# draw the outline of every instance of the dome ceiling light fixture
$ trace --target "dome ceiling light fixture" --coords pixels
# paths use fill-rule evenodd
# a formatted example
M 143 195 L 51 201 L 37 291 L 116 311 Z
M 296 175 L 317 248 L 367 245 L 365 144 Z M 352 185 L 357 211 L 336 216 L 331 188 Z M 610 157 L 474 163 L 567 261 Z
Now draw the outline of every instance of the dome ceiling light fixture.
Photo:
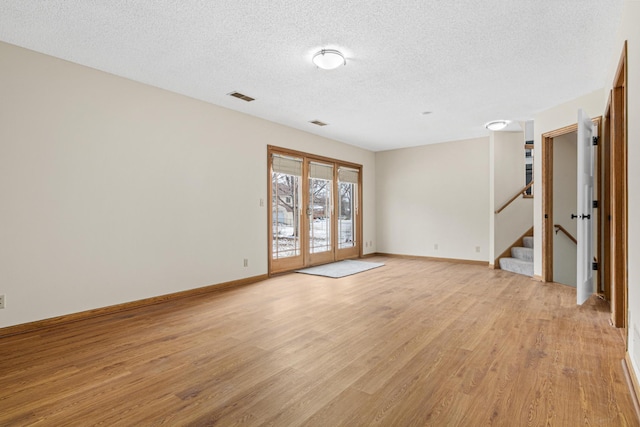
M 503 129 L 511 122 L 508 120 L 495 120 L 489 122 L 485 124 L 485 128 L 486 128 L 492 131 L 498 131 Z
M 326 70 L 330 70 L 335 69 L 341 66 L 346 65 L 346 60 L 344 56 L 340 51 L 332 49 L 322 49 L 313 55 L 312 61 L 317 67 Z

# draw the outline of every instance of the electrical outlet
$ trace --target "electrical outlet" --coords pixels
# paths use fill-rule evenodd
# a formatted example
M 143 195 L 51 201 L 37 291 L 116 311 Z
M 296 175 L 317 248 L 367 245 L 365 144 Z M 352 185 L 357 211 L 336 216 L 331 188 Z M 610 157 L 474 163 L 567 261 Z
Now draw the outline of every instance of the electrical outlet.
M 436 242 L 434 245 L 434 250 L 438 250 L 438 245 Z
M 244 267 L 248 267 L 248 259 L 244 259 Z
M 478 254 L 480 251 L 480 246 L 476 246 L 475 249 L 475 250 Z
M 264 199 L 260 198 L 259 202 L 259 206 L 262 207 L 264 206 Z
M 0 295 L 0 309 L 4 309 L 5 307 L 5 295 Z

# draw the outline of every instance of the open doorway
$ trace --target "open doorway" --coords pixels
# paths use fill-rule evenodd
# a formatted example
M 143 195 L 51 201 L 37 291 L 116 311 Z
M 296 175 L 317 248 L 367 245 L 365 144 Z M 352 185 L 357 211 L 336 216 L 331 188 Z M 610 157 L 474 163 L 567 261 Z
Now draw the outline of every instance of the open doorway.
M 553 282 L 560 283 L 571 286 L 576 288 L 577 280 L 577 221 L 574 214 L 576 212 L 577 198 L 577 132 L 572 132 L 554 138 L 552 143 L 553 147 L 553 224 L 554 230 L 553 237 Z
M 576 265 L 577 255 L 575 247 L 577 243 L 577 202 L 577 135 L 578 123 L 543 134 L 542 138 L 542 210 L 543 214 L 542 233 L 542 279 L 549 282 L 554 281 L 570 285 L 576 286 Z M 596 129 L 596 136 L 600 136 L 602 117 L 592 119 Z M 601 216 L 595 208 L 594 230 L 597 230 Z M 594 247 L 599 248 L 600 241 L 595 237 L 594 242 Z M 596 167 L 595 173 L 597 177 L 599 172 Z M 597 289 L 600 290 L 600 283 L 597 283 Z M 593 253 L 598 253 L 597 248 Z M 596 153 L 597 158 L 601 157 Z

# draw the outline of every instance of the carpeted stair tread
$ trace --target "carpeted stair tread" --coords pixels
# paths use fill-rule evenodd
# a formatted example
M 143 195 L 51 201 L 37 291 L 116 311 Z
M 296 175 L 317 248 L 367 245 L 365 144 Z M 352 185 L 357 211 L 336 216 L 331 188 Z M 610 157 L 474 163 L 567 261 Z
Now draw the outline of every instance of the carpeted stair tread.
M 521 259 L 527 261 L 533 262 L 533 248 L 525 247 L 514 247 L 512 248 L 511 249 L 511 257 L 514 258 Z
M 532 261 L 528 261 L 516 258 L 503 258 L 499 259 L 500 269 L 529 276 L 533 276 L 534 272 L 533 263 Z
M 499 261 L 499 265 L 501 269 L 515 273 L 530 276 L 534 276 L 533 257 L 534 238 L 531 236 L 525 236 L 523 239 L 523 247 L 515 247 L 511 248 L 511 258 L 501 258 Z

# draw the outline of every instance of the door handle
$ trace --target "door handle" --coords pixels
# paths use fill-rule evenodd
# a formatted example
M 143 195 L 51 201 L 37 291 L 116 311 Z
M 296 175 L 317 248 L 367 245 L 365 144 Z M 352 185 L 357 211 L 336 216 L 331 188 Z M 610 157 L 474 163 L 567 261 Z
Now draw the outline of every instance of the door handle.
M 590 214 L 586 215 L 581 215 L 580 218 L 583 219 L 590 219 Z
M 572 214 L 571 214 L 571 219 L 579 218 L 578 217 L 578 215 Z

